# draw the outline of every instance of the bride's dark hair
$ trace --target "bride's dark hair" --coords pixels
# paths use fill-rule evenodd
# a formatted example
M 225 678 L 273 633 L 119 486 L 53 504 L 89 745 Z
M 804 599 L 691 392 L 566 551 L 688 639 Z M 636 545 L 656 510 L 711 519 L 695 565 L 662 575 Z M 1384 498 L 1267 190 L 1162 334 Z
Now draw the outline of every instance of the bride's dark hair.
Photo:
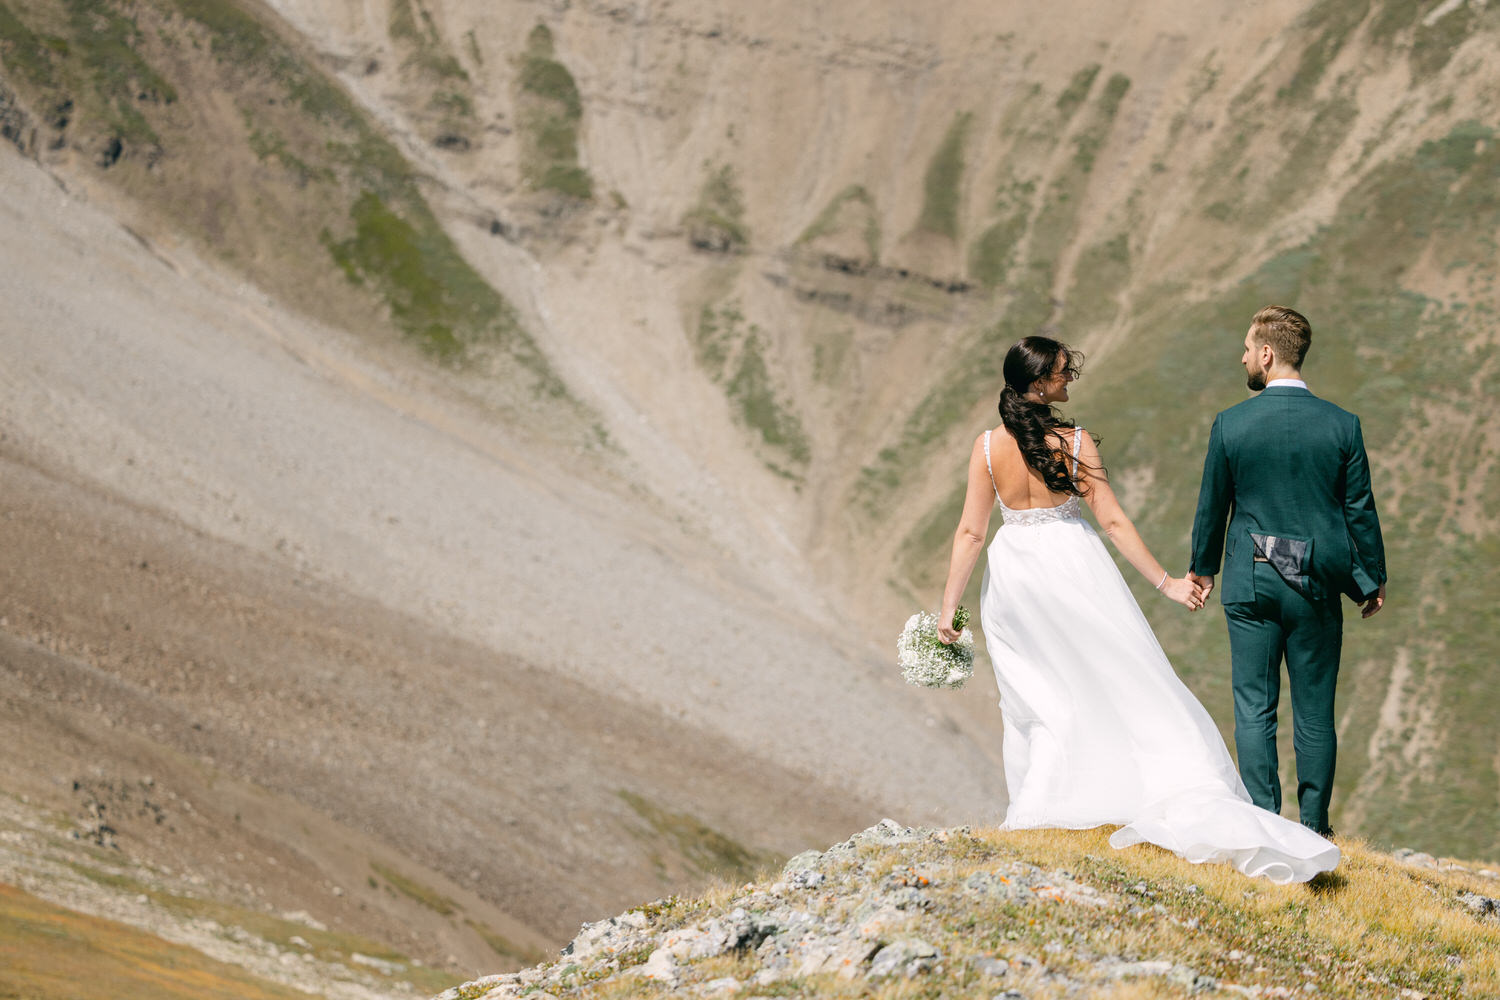
M 1064 359 L 1064 371 L 1076 379 L 1081 372 L 1082 354 L 1049 337 L 1029 336 L 1016 343 L 1007 353 L 1003 368 L 1004 386 L 1000 396 L 998 409 L 1004 425 L 1016 441 L 1027 465 L 1036 471 L 1051 492 L 1077 496 L 1084 496 L 1083 482 L 1071 474 L 1071 454 L 1058 450 L 1056 436 L 1050 432 L 1076 426 L 1074 422 L 1058 414 L 1049 404 L 1027 400 L 1026 395 L 1035 383 L 1057 374 L 1056 367 L 1060 354 Z

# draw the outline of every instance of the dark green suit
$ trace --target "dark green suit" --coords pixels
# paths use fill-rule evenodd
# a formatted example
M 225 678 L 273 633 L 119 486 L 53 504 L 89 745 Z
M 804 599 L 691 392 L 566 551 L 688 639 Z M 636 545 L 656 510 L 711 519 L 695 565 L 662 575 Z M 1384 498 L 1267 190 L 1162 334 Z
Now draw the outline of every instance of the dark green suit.
M 1198 575 L 1219 576 L 1231 644 L 1237 754 L 1242 777 L 1255 804 L 1279 813 L 1281 800 L 1275 736 L 1282 658 L 1286 661 L 1291 696 L 1301 822 L 1326 833 L 1336 753 L 1333 704 L 1342 640 L 1341 593 L 1360 601 L 1372 596 L 1386 580 L 1384 551 L 1359 418 L 1299 387 L 1275 385 L 1218 415 L 1212 428 L 1192 536 L 1191 570 Z

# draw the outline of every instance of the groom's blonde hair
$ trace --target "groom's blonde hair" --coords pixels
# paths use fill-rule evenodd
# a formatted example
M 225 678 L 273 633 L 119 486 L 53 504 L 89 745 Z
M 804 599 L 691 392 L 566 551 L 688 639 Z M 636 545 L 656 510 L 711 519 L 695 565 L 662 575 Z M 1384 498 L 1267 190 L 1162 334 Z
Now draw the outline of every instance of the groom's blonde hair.
M 1300 370 L 1311 342 L 1311 330 L 1309 322 L 1304 316 L 1292 309 L 1271 304 L 1259 310 L 1252 319 L 1252 337 L 1257 341 L 1272 347 L 1278 360 Z

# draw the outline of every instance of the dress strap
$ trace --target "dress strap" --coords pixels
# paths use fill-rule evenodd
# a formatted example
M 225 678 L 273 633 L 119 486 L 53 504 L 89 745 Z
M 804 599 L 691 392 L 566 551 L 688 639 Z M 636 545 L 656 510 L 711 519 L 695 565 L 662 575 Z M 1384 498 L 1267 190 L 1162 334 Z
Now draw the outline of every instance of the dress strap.
M 992 488 L 995 492 L 996 500 L 1000 499 L 998 488 L 995 482 L 991 463 L 990 450 L 990 441 L 992 430 L 986 430 L 984 436 L 984 450 L 986 461 L 987 471 L 991 480 Z
M 1078 469 L 1078 459 L 1083 429 L 1080 427 L 1075 427 L 1074 439 L 1072 457 L 1073 457 L 1072 468 L 1072 476 L 1076 481 Z

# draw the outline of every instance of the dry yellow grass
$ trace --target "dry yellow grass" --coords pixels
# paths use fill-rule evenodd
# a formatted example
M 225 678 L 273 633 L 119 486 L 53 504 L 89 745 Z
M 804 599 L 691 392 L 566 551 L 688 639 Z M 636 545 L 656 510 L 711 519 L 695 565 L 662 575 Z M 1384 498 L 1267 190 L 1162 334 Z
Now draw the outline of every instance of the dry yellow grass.
M 0 883 L 0 997 L 34 1000 L 73 1000 L 80 997 L 128 998 L 138 1000 L 290 1000 L 309 995 L 257 979 L 242 970 L 123 924 L 78 913 L 47 903 L 15 887 Z
M 1357 839 L 1337 838 L 1344 858 L 1336 871 L 1307 885 L 1280 886 L 1245 878 L 1226 866 L 1190 864 L 1162 850 L 1146 847 L 1116 853 L 1107 846 L 1108 827 L 1091 831 L 1034 831 L 988 835 L 994 842 L 1015 846 L 1040 863 L 1087 870 L 1114 862 L 1128 875 L 1166 886 L 1195 885 L 1214 911 L 1212 928 L 1197 928 L 1233 948 L 1252 951 L 1258 942 L 1270 945 L 1278 958 L 1311 962 L 1313 981 L 1344 980 L 1360 995 L 1360 984 L 1408 988 L 1440 995 L 1500 996 L 1500 921 L 1479 919 L 1457 900 L 1464 891 L 1494 896 L 1500 884 L 1473 873 L 1481 864 L 1465 864 L 1470 871 L 1425 869 L 1407 865 Z M 1154 927 L 1150 937 L 1161 945 L 1164 929 Z M 1370 984 L 1368 978 L 1391 981 Z

